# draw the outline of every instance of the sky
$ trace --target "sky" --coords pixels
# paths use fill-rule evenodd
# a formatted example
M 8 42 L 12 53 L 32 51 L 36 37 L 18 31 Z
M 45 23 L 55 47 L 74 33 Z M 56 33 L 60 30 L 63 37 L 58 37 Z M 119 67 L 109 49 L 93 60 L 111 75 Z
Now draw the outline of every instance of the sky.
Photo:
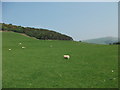
M 116 2 L 2 2 L 2 20 L 4 23 L 24 26 L 26 27 L 30 27 L 43 28 L 59 32 L 70 36 L 75 40 L 77 41 L 82 40 L 92 39 L 101 37 L 105 37 L 109 36 L 118 37 L 118 3 Z

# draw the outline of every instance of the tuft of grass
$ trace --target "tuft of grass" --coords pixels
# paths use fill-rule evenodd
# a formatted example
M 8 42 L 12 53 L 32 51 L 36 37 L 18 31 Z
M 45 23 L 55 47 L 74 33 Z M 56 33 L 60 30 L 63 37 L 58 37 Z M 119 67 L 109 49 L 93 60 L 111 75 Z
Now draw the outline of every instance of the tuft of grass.
M 21 35 L 17 33 L 11 32 L 3 32 L 3 88 L 117 88 L 118 86 L 118 46 L 116 45 L 103 45 L 89 44 L 80 42 L 70 41 L 48 40 L 37 40 L 27 37 Z M 68 60 L 64 59 L 63 55 L 67 53 L 72 57 Z M 7 50 L 11 47 L 11 51 Z M 27 48 L 22 49 L 23 46 Z M 114 72 L 111 71 L 114 70 Z M 21 43 L 23 44 L 18 44 Z

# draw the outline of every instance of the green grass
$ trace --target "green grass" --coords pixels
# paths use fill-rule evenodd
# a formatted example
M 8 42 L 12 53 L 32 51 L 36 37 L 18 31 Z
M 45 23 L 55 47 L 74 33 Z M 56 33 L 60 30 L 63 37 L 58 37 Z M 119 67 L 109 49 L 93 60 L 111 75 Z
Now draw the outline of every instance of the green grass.
M 20 35 L 21 34 L 10 32 L 3 32 L 3 88 L 114 88 L 118 87 L 118 55 L 117 50 L 118 46 L 116 45 L 102 45 L 88 44 L 79 42 L 71 41 L 43 40 L 38 40 Z M 65 54 L 70 54 L 71 58 L 68 60 L 64 59 L 63 56 Z M 27 48 L 24 49 L 20 48 L 23 46 Z M 11 48 L 12 50 L 10 51 L 7 49 Z M 23 43 L 20 46 L 19 43 Z M 111 71 L 114 70 L 114 72 Z
M 2 89 L 2 32 L 0 32 L 0 89 Z

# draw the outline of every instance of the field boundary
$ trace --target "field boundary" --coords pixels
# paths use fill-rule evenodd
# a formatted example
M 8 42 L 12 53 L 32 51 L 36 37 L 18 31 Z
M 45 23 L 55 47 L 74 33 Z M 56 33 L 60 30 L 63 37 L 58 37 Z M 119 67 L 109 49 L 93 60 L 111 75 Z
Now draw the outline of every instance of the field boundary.
M 32 38 L 38 40 L 39 40 L 39 39 L 32 37 L 29 36 L 23 33 L 19 33 L 17 34 L 19 34 L 26 37 Z M 1 30 L 0 32 L 12 32 L 14 31 L 3 31 Z M 16 33 L 18 32 L 14 32 L 15 33 Z

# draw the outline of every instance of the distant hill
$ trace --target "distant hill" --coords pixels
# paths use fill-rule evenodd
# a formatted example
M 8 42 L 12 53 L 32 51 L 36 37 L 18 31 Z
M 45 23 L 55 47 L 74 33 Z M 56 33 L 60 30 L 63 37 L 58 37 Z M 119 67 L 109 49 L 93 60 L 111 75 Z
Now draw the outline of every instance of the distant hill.
M 118 38 L 114 37 L 104 37 L 100 38 L 92 39 L 87 40 L 83 40 L 83 42 L 91 43 L 100 44 L 112 44 L 116 42 L 118 42 Z
M 41 40 L 73 40 L 72 37 L 68 36 L 69 35 L 62 34 L 58 32 L 51 30 L 40 28 L 36 28 L 26 27 L 9 24 L 1 23 L 0 24 L 2 24 L 2 31 L 11 31 L 19 33 L 22 33 L 27 35 L 31 37 L 34 37 Z

